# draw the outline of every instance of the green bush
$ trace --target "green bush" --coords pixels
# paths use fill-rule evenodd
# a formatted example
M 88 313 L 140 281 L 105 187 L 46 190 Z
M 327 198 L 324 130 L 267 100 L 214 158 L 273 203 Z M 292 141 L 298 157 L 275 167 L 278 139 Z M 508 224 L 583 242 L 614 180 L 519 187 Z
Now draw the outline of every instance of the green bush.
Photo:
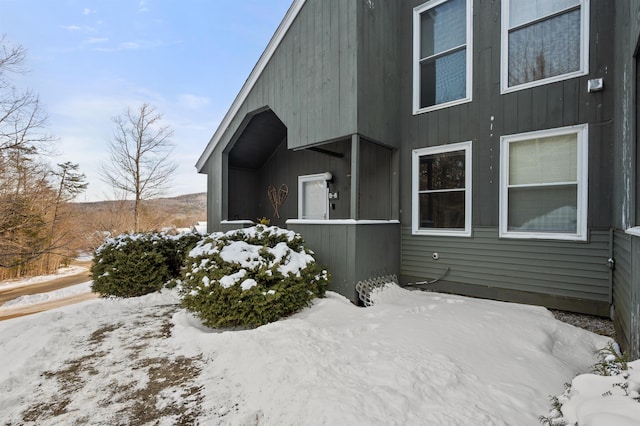
M 189 250 L 194 246 L 201 237 L 191 234 L 182 234 L 174 237 L 159 233 L 143 233 L 141 234 L 124 234 L 114 238 L 110 238 L 97 249 L 94 255 L 94 262 L 91 269 L 93 279 L 92 290 L 99 293 L 103 296 L 134 297 L 143 295 L 160 290 L 166 282 L 179 276 L 184 259 Z
M 316 263 L 310 251 L 304 247 L 304 241 L 298 234 L 275 227 L 258 226 L 225 233 L 212 234 L 199 242 L 187 258 L 181 288 L 184 306 L 198 316 L 208 327 L 256 327 L 290 315 L 309 305 L 314 297 L 324 297 L 328 282 L 328 273 Z

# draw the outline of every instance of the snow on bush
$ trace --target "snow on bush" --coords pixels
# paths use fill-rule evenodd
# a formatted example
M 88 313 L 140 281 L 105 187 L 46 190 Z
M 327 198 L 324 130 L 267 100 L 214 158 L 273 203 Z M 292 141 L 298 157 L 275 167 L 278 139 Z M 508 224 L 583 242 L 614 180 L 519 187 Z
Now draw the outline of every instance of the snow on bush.
M 93 279 L 92 290 L 99 293 L 103 296 L 134 297 L 158 291 L 170 280 L 179 276 L 186 255 L 201 237 L 190 233 L 186 233 L 173 236 L 162 233 L 148 232 L 150 233 L 123 234 L 114 238 L 109 238 L 96 250 L 91 270 Z
M 199 242 L 191 251 L 187 259 L 181 289 L 184 306 L 198 316 L 208 327 L 256 327 L 290 315 L 309 305 L 314 297 L 324 297 L 328 282 L 328 273 L 315 262 L 311 251 L 305 248 L 303 239 L 299 234 L 276 227 L 258 226 L 224 233 L 211 234 Z

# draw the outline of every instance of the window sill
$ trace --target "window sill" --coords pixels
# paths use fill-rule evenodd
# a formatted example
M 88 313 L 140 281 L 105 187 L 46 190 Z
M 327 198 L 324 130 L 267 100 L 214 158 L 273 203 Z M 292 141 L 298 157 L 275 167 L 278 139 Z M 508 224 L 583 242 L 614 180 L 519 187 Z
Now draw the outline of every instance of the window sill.
M 589 74 L 587 73 L 589 72 L 580 70 L 570 73 L 548 78 L 520 84 L 512 87 L 507 87 L 501 86 L 501 94 L 506 94 L 550 84 L 584 76 Z
M 468 238 L 472 236 L 471 230 L 464 230 L 458 231 L 450 229 L 436 230 L 416 229 L 412 229 L 412 235 L 419 236 L 439 236 L 466 237 Z
M 417 115 L 434 111 L 451 107 L 462 104 L 471 102 L 473 98 L 469 97 L 464 98 L 428 107 L 415 109 L 414 110 L 413 115 Z
M 545 240 L 572 241 L 585 242 L 587 241 L 586 232 L 585 235 L 577 234 L 542 233 L 526 232 L 520 232 L 508 231 L 510 232 L 501 231 L 499 237 L 509 239 L 522 239 Z
M 325 220 L 307 219 L 288 219 L 285 224 L 313 225 L 375 225 L 396 224 L 400 224 L 399 220 L 366 220 L 344 219 L 329 219 Z

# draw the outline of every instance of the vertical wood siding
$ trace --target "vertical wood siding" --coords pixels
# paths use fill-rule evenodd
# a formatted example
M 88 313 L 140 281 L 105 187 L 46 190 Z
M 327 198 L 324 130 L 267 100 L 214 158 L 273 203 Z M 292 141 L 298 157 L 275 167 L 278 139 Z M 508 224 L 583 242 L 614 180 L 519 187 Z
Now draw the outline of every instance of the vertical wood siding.
M 329 289 L 337 292 L 357 303 L 357 295 L 355 289 L 355 285 L 358 281 L 377 276 L 397 273 L 399 266 L 399 253 L 389 249 L 399 245 L 400 232 L 398 223 L 372 224 L 291 224 L 289 228 L 301 234 L 305 240 L 307 247 L 314 251 L 316 260 L 320 263 L 328 266 L 332 277 Z
M 403 224 L 401 274 L 412 279 L 435 279 L 450 267 L 441 284 L 442 289 L 455 282 L 460 289 L 491 288 L 493 292 L 479 292 L 493 298 L 502 293 L 508 299 L 548 303 L 551 298 L 540 299 L 537 295 L 551 296 L 563 300 L 575 300 L 576 304 L 562 303 L 563 308 L 607 315 L 611 296 L 609 273 L 606 264 L 609 253 L 609 228 L 611 221 L 613 118 L 614 94 L 610 74 L 613 63 L 613 36 L 612 25 L 615 10 L 607 0 L 591 0 L 590 20 L 590 74 L 586 76 L 504 94 L 500 94 L 501 34 L 501 2 L 475 0 L 474 6 L 473 51 L 473 98 L 471 102 L 423 114 L 412 115 L 412 25 L 400 26 L 399 38 L 400 88 L 400 122 L 401 220 Z M 535 241 L 498 238 L 499 212 L 500 136 L 580 124 L 589 123 L 589 191 L 588 226 L 591 234 L 588 242 Z M 411 236 L 411 150 L 419 148 L 453 143 L 472 140 L 473 158 L 472 194 L 473 198 L 473 238 Z M 415 0 L 401 3 L 399 18 L 402 22 L 411 22 L 412 9 L 425 1 Z M 605 80 L 605 91 L 587 93 L 587 79 L 603 76 Z M 442 256 L 436 262 L 430 257 L 436 251 Z M 514 291 L 526 296 L 514 298 Z
M 398 92 L 400 84 L 398 77 L 398 57 L 397 40 L 398 17 L 397 13 L 400 1 L 375 0 L 365 1 L 357 1 L 358 9 L 358 65 L 357 69 L 358 77 L 358 133 L 380 143 L 395 147 L 399 147 L 398 132 Z
M 271 220 L 271 224 L 284 227 L 287 219 L 298 218 L 298 176 L 302 175 L 332 172 L 333 180 L 329 183 L 330 191 L 339 193 L 339 199 L 332 201 L 332 208 L 330 212 L 330 219 L 344 219 L 349 217 L 350 181 L 350 140 L 326 144 L 323 148 L 344 155 L 340 158 L 307 150 L 293 151 L 287 149 L 285 141 L 281 144 L 271 157 L 260 169 L 254 170 L 245 169 L 229 171 L 228 219 L 233 220 L 241 219 L 246 220 L 255 220 L 261 217 L 265 217 Z M 267 195 L 267 188 L 272 185 L 277 188 L 284 184 L 288 187 L 288 197 L 279 210 L 280 218 L 275 217 L 273 207 Z M 227 206 L 222 206 L 223 211 Z
M 347 136 L 357 132 L 356 13 L 356 0 L 308 0 L 297 17 L 218 144 L 224 148 L 232 139 L 247 114 L 266 106 L 270 107 L 287 127 L 289 148 L 297 148 Z

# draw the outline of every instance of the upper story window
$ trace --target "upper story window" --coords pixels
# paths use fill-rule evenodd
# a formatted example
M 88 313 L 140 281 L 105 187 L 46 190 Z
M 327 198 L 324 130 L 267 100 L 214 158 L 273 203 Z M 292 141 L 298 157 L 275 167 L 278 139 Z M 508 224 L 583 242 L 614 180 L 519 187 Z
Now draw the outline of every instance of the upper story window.
M 589 0 L 504 0 L 502 12 L 502 93 L 588 74 L 588 56 L 589 46 L 588 42 Z
M 414 79 L 413 108 L 415 114 L 453 105 L 471 100 L 472 72 L 472 0 L 432 0 L 415 8 L 413 29 L 414 33 L 413 47 L 414 51 Z
M 501 137 L 501 182 L 500 205 L 500 237 L 575 240 L 586 240 L 587 236 L 588 161 L 587 124 L 515 135 Z
M 413 182 L 412 199 L 412 234 L 434 235 L 471 236 L 471 141 L 413 150 L 412 167 Z

